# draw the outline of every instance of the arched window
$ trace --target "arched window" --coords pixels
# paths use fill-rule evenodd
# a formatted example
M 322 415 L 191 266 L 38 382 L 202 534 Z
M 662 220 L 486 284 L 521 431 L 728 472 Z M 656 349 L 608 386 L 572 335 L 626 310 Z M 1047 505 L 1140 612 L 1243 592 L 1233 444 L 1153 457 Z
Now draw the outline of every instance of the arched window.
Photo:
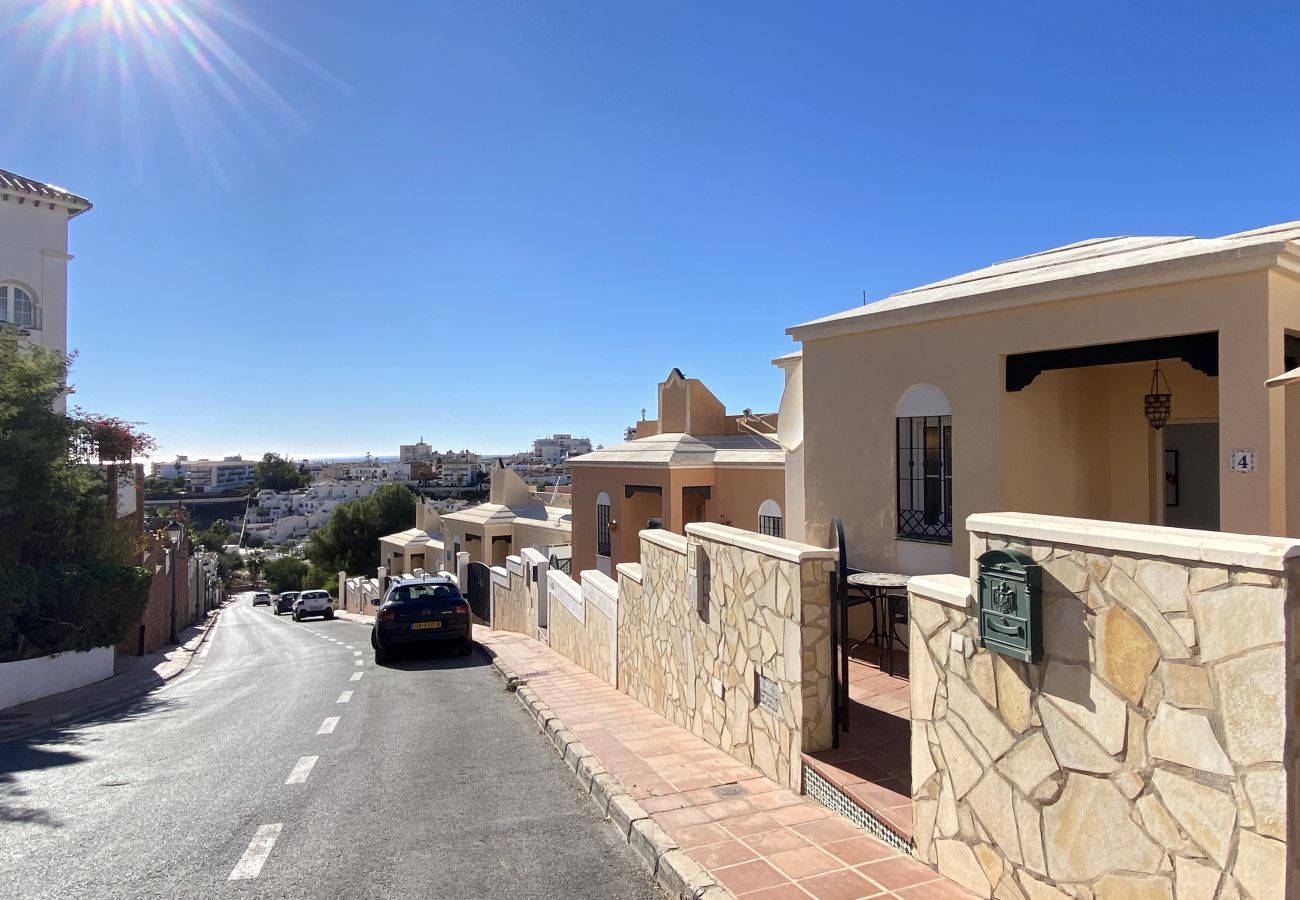
M 759 527 L 759 533 L 779 538 L 783 536 L 783 524 L 781 507 L 775 500 L 767 499 L 760 506 L 758 515 Z
M 13 324 L 20 328 L 40 329 L 40 321 L 39 308 L 33 295 L 25 289 L 15 284 L 0 284 L 0 321 Z
M 610 516 L 610 496 L 603 492 L 598 495 L 596 508 L 597 518 L 597 556 L 611 557 Z
M 909 388 L 900 399 L 896 410 L 897 434 L 897 533 L 899 537 L 941 542 L 952 542 L 952 429 L 950 404 L 942 391 L 931 384 L 917 384 Z

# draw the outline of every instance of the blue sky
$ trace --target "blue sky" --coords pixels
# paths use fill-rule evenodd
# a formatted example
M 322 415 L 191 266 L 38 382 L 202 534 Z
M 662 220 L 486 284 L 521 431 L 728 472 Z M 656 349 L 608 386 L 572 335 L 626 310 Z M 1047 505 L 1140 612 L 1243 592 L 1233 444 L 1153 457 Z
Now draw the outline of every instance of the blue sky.
M 144 421 L 162 445 L 159 455 L 278 451 L 298 455 L 387 452 L 422 435 L 437 446 L 508 452 L 555 430 L 612 442 L 655 400 L 655 384 L 674 366 L 705 381 L 730 408 L 775 409 L 782 381 L 768 360 L 793 349 L 786 327 L 987 263 L 1090 237 L 1129 233 L 1218 234 L 1300 218 L 1300 124 L 1287 101 L 1300 75 L 1300 3 L 967 3 L 429 2 L 82 0 L 10 0 L 0 18 L 0 82 L 23 102 L 0 120 L 0 166 L 88 195 L 96 209 L 71 223 L 70 345 L 78 348 L 76 401 L 86 409 Z M 223 87 L 165 27 L 152 39 L 103 25 L 104 3 L 127 24 L 163 7 L 189 15 L 211 64 Z

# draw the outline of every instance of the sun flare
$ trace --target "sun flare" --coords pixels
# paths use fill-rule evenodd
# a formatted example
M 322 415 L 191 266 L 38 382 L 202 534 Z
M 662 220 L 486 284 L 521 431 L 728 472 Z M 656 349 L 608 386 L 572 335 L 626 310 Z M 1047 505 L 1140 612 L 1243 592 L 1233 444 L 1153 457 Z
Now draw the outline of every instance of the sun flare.
M 12 0 L 0 14 L 0 39 L 29 57 L 33 80 L 28 102 L 78 103 L 113 108 L 122 139 L 139 146 L 158 124 L 150 110 L 162 102 L 191 155 L 224 178 L 226 155 L 238 151 L 249 134 L 272 143 L 280 132 L 302 130 L 305 122 L 295 107 L 271 82 L 268 72 L 274 64 L 286 59 L 339 88 L 346 89 L 315 63 L 241 14 L 232 0 Z

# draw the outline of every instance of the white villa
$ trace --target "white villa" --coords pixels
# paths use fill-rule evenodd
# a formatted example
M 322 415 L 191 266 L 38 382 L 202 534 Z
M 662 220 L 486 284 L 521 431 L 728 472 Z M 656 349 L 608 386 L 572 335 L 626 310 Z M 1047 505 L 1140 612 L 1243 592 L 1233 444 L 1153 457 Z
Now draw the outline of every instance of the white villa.
M 67 353 L 67 263 L 73 258 L 68 252 L 68 221 L 93 207 L 88 200 L 53 185 L 40 182 L 0 169 L 0 322 L 15 326 L 20 340 Z

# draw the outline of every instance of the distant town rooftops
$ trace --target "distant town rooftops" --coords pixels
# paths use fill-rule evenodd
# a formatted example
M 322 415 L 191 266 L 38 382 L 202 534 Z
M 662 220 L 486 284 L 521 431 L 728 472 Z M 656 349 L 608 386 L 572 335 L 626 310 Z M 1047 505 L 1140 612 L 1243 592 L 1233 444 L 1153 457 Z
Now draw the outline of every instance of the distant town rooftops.
M 1125 287 L 1117 282 L 1126 277 L 1139 277 L 1153 284 L 1185 277 L 1187 269 L 1196 265 L 1230 272 L 1256 267 L 1280 256 L 1288 256 L 1300 267 L 1300 220 L 1214 238 L 1187 236 L 1128 236 L 1091 239 L 1023 256 L 894 294 L 889 297 L 789 328 L 788 332 L 798 340 L 899 325 L 927 319 L 973 314 L 1011 304 L 1014 296 L 1029 304 Z
M 31 179 L 0 168 L 0 199 L 7 201 L 13 193 L 48 202 L 52 210 L 56 203 L 65 207 L 68 211 L 68 217 L 72 218 L 92 208 L 90 201 L 63 188 Z

